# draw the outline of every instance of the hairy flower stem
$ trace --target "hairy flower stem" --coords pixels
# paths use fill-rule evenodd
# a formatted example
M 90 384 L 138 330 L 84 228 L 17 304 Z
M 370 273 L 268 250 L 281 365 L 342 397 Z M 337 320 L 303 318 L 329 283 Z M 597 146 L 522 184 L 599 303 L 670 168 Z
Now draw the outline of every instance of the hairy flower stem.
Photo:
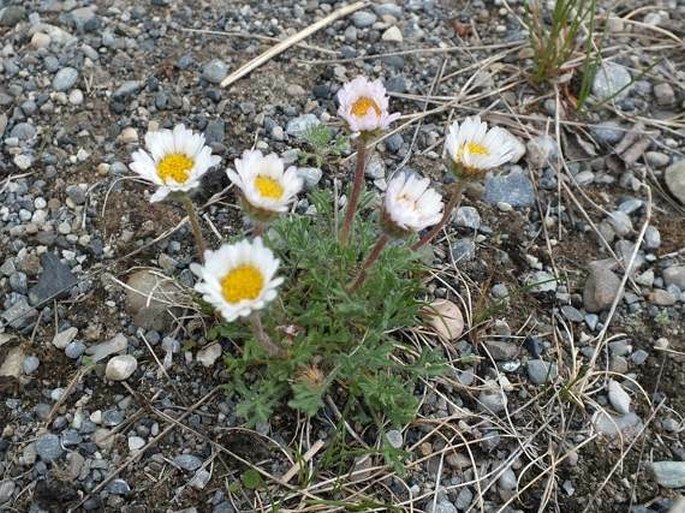
M 346 214 L 344 220 L 340 236 L 340 241 L 342 245 L 346 245 L 348 241 L 363 184 L 367 157 L 366 139 L 363 133 L 358 137 L 357 144 L 357 149 L 356 166 L 353 187 L 347 206 Z
M 197 211 L 189 195 L 185 193 L 181 193 L 180 199 L 187 212 L 195 242 L 199 260 L 202 263 L 204 263 L 204 255 L 207 247 L 202 231 Z
M 260 312 L 256 311 L 249 315 L 250 323 L 254 336 L 266 352 L 273 357 L 278 356 L 282 353 L 282 349 L 275 343 L 272 340 L 265 331 L 261 319 Z
M 256 221 L 256 224 L 254 225 L 253 232 L 253 236 L 256 237 L 260 237 L 264 235 L 265 229 L 265 225 L 264 223 L 260 221 Z
M 430 242 L 444 227 L 450 218 L 453 211 L 459 204 L 466 184 L 466 180 L 459 180 L 454 184 L 452 185 L 449 199 L 444 211 L 443 216 L 439 222 L 435 225 L 417 242 L 410 248 L 414 251 L 418 250 Z
M 386 235 L 384 233 L 378 240 L 362 265 L 362 268 L 354 281 L 348 288 L 348 292 L 351 293 L 355 292 L 365 281 L 368 275 L 368 271 L 371 267 L 378 259 L 384 248 L 391 239 Z

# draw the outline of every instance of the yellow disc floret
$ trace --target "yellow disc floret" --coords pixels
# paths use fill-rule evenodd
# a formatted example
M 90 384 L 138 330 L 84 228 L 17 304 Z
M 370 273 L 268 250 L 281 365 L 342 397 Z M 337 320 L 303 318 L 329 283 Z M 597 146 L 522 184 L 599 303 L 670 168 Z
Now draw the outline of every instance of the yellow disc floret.
M 229 271 L 221 280 L 222 294 L 224 298 L 228 303 L 235 304 L 245 300 L 253 300 L 257 298 L 263 290 L 264 284 L 264 277 L 259 268 L 249 264 L 245 264 L 236 267 Z
M 258 174 L 254 181 L 254 186 L 263 198 L 278 200 L 282 198 L 284 193 L 284 189 L 278 181 L 272 178 Z
M 186 155 L 179 153 L 173 153 L 166 156 L 157 163 L 157 172 L 159 176 L 165 183 L 172 180 L 180 184 L 187 182 L 194 164 L 192 160 Z
M 373 109 L 377 117 L 381 117 L 381 110 L 377 103 L 372 99 L 368 97 L 362 96 L 356 100 L 353 104 L 351 108 L 351 112 L 354 116 L 359 117 L 363 117 L 368 113 L 370 109 Z
M 468 150 L 470 154 L 475 155 L 482 156 L 486 156 L 490 153 L 488 149 L 483 145 L 479 143 L 472 142 L 468 142 L 465 146 Z

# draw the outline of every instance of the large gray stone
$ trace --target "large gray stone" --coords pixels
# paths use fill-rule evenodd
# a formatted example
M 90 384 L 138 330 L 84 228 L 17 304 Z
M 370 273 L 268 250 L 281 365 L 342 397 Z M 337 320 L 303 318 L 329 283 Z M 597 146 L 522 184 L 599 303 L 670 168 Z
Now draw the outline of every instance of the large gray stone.
M 623 291 L 621 288 L 621 281 L 617 275 L 610 270 L 607 266 L 600 263 L 596 263 L 590 265 L 590 273 L 584 287 L 583 298 L 585 309 L 589 312 L 597 313 L 605 310 L 609 308 L 613 302 L 617 294 L 623 295 Z
M 69 89 L 74 86 L 78 78 L 79 74 L 77 70 L 71 67 L 66 67 L 59 70 L 53 79 L 52 86 L 55 91 L 65 91 Z
M 69 267 L 60 261 L 59 257 L 52 253 L 45 253 L 41 259 L 42 271 L 39 277 L 37 285 L 32 288 L 29 292 L 29 299 L 32 305 L 40 305 L 47 301 L 61 297 L 69 292 L 71 288 L 77 284 L 78 280 L 72 273 Z
M 520 168 L 512 170 L 508 175 L 501 175 L 493 176 L 486 180 L 485 185 L 485 193 L 484 198 L 486 202 L 495 205 L 499 203 L 506 203 L 514 207 L 528 207 L 533 205 L 535 198 L 533 186 L 529 178 L 524 174 Z
M 653 462 L 650 467 L 659 485 L 668 488 L 680 488 L 685 487 L 685 462 L 681 461 L 661 461 L 659 462 Z
M 180 309 L 177 305 L 184 297 L 182 290 L 173 281 L 164 278 L 148 270 L 141 270 L 131 275 L 127 281 L 126 298 L 126 307 L 136 325 L 143 328 L 163 332 L 169 328 L 174 320 L 174 316 L 180 314 Z
M 667 168 L 664 173 L 664 180 L 669 190 L 680 202 L 685 204 L 685 160 L 681 160 L 676 162 Z
M 662 274 L 664 282 L 667 287 L 673 285 L 677 286 L 681 291 L 685 291 L 685 266 L 672 266 L 664 270 Z
M 617 63 L 611 62 L 605 62 L 597 71 L 593 80 L 592 89 L 593 95 L 600 100 L 607 100 L 611 99 L 618 100 L 624 97 L 628 94 L 632 78 L 629 71 L 623 66 Z

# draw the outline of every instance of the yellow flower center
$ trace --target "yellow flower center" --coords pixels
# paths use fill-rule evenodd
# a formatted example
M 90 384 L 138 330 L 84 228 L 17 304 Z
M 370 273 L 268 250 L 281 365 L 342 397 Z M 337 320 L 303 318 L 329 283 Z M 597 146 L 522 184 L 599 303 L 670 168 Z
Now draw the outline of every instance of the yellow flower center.
M 253 265 L 246 264 L 237 267 L 228 272 L 221 281 L 222 293 L 223 297 L 228 303 L 235 304 L 245 300 L 255 300 L 260 294 L 264 286 L 264 277 L 261 271 Z
M 278 200 L 282 198 L 284 193 L 284 189 L 278 181 L 272 178 L 258 174 L 254 181 L 254 186 L 263 198 Z
M 351 112 L 354 116 L 359 117 L 363 117 L 368 113 L 370 109 L 373 109 L 377 117 L 381 117 L 381 110 L 378 104 L 372 99 L 368 97 L 362 96 L 356 100 L 353 104 L 351 108 Z
M 483 145 L 479 143 L 471 142 L 465 143 L 465 148 L 468 149 L 469 153 L 473 155 L 486 156 L 490 153 L 488 149 Z
M 406 194 L 404 193 L 397 197 L 397 201 L 412 210 L 416 210 L 417 208 L 417 201 L 411 198 Z
M 194 164 L 192 159 L 183 154 L 177 153 L 173 153 L 166 156 L 157 163 L 157 172 L 159 176 L 165 183 L 171 180 L 181 184 L 185 183 L 189 179 L 191 168 L 192 170 Z

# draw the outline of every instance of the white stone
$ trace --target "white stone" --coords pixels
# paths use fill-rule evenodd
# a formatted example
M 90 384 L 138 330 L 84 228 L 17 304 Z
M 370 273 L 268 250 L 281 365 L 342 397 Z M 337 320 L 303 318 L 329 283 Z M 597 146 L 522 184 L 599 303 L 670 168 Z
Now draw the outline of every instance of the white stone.
M 109 379 L 115 381 L 121 381 L 125 380 L 133 374 L 137 367 L 137 360 L 131 355 L 120 355 L 112 357 L 108 362 L 105 373 L 105 376 Z
M 77 334 L 79 330 L 75 327 L 71 327 L 54 335 L 52 340 L 52 344 L 57 348 L 62 350 L 66 348 L 69 343 L 73 341 Z
M 208 367 L 213 366 L 217 359 L 221 357 L 222 351 L 222 347 L 218 342 L 214 342 L 200 350 L 197 355 L 197 359 L 203 366 Z
M 393 25 L 384 32 L 382 36 L 382 40 L 388 42 L 395 42 L 400 43 L 404 40 L 401 31 L 397 26 Z
M 462 314 L 458 306 L 454 303 L 445 299 L 438 299 L 431 303 L 429 306 L 425 307 L 423 312 L 427 320 L 428 325 L 434 329 L 439 336 L 445 340 L 450 341 L 456 340 L 462 335 L 464 328 L 464 322 Z
M 631 399 L 629 395 L 617 381 L 610 380 L 608 384 L 608 397 L 612 406 L 617 412 L 625 415 L 630 412 L 630 405 Z
M 138 141 L 138 134 L 136 129 L 132 127 L 127 127 L 122 130 L 119 138 L 122 143 L 132 143 Z

